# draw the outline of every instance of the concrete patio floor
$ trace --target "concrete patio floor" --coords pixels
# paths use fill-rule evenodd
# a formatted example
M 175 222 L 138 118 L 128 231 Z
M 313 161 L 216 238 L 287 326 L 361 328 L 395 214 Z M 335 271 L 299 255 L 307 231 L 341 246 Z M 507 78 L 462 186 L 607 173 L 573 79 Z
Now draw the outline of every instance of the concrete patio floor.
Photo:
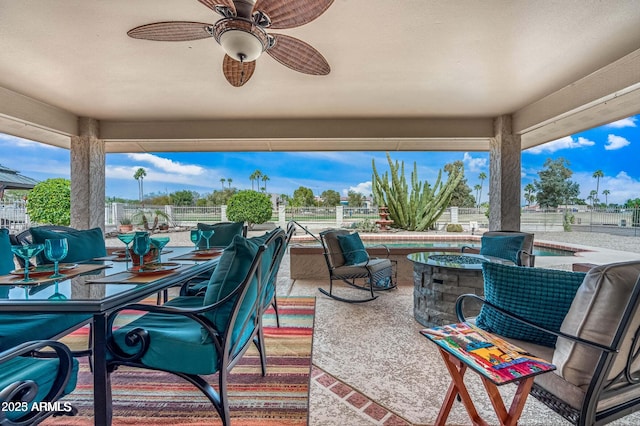
M 449 378 L 435 346 L 418 333 L 422 327 L 413 317 L 413 286 L 406 285 L 382 294 L 374 301 L 363 304 L 347 304 L 330 299 L 318 292 L 318 287 L 328 287 L 328 280 L 292 280 L 289 276 L 289 255 L 281 263 L 277 290 L 279 296 L 316 296 L 316 302 L 313 351 L 313 367 L 310 391 L 309 426 L 433 425 L 449 384 Z M 600 264 L 640 259 L 640 237 L 625 237 L 596 233 L 536 233 L 535 240 L 571 246 L 582 249 L 576 256 L 537 256 L 536 267 L 571 269 L 571 263 L 591 263 Z M 569 423 L 533 398 L 529 398 L 519 423 L 528 426 L 565 425 Z M 477 374 L 470 372 L 464 377 L 480 415 L 491 424 L 497 424 L 497 420 Z M 455 403 L 447 424 L 456 425 L 468 425 L 470 421 L 461 404 Z M 640 425 L 640 413 L 615 421 L 613 425 Z M 500 390 L 508 406 L 515 391 L 515 385 L 504 385 Z M 187 235 L 171 234 L 171 245 L 190 245 Z M 107 239 L 108 246 L 121 246 L 120 241 Z M 356 291 L 340 287 L 341 291 Z

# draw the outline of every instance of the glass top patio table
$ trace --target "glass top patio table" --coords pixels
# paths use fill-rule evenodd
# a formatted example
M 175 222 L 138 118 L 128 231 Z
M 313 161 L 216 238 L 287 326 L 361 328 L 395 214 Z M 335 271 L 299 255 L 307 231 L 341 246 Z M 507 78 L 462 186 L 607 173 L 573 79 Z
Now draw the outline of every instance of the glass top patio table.
M 107 329 L 106 316 L 113 310 L 142 300 L 149 296 L 182 283 L 203 273 L 211 271 L 218 265 L 219 257 L 204 260 L 171 260 L 176 257 L 190 252 L 194 249 L 190 247 L 166 247 L 173 252 L 163 255 L 165 262 L 176 262 L 183 265 L 172 273 L 158 275 L 156 280 L 144 283 L 109 283 L 108 277 L 119 273 L 126 272 L 126 268 L 132 266 L 131 262 L 118 262 L 111 260 L 95 260 L 83 263 L 109 266 L 71 278 L 66 278 L 38 285 L 1 285 L 0 287 L 9 287 L 8 297 L 0 299 L 0 312 L 79 313 L 92 314 L 92 347 L 94 406 L 94 425 L 110 425 L 112 414 L 109 379 L 107 371 L 106 343 Z M 86 283 L 99 278 L 103 283 Z M 50 298 L 56 292 L 65 297 Z
M 81 265 L 104 265 L 106 268 L 94 270 L 71 278 L 65 278 L 40 284 L 25 285 L 18 283 L 11 285 L 0 285 L 9 295 L 0 298 L 0 312 L 14 311 L 25 312 L 81 312 L 88 313 L 105 312 L 123 305 L 141 300 L 148 296 L 212 269 L 216 266 L 219 258 L 198 260 L 173 260 L 173 258 L 190 252 L 194 249 L 190 247 L 167 247 L 166 250 L 170 252 L 163 255 L 163 263 L 174 262 L 181 266 L 177 269 L 160 274 L 149 275 L 149 282 L 126 282 L 108 283 L 109 277 L 125 272 L 132 267 L 131 261 L 93 260 L 81 263 Z M 91 283 L 97 279 L 104 282 Z

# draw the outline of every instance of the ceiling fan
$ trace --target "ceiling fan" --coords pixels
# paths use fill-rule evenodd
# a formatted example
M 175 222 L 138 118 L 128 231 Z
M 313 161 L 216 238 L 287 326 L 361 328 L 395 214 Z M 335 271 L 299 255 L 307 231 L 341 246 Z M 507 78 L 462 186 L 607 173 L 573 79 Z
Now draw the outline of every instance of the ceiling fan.
M 158 41 L 187 41 L 213 37 L 222 47 L 226 53 L 223 62 L 223 73 L 230 84 L 236 87 L 244 85 L 252 76 L 256 65 L 255 61 L 264 51 L 281 64 L 299 72 L 314 75 L 327 75 L 330 71 L 330 66 L 326 60 L 316 49 L 299 39 L 281 34 L 267 33 L 266 29 L 286 29 L 303 25 L 317 18 L 332 4 L 334 0 L 254 0 L 234 0 L 197 0 L 202 4 L 221 15 L 221 19 L 212 24 L 208 23 L 181 21 L 158 22 L 136 27 L 126 32 L 130 37 Z

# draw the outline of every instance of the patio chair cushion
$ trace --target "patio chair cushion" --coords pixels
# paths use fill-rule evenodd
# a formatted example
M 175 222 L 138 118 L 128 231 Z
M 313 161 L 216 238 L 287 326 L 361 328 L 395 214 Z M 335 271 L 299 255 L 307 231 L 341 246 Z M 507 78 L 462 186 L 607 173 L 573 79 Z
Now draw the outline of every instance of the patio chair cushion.
M 524 240 L 524 235 L 490 235 L 492 236 L 483 235 L 481 238 L 481 245 L 480 254 L 483 255 L 492 256 L 512 261 L 514 264 L 518 264 L 518 253 L 522 248 Z
M 0 275 L 4 275 L 8 274 L 15 269 L 14 256 L 11 250 L 11 244 L 9 236 L 9 231 L 5 228 L 0 228 Z
M 67 231 L 58 231 L 43 229 L 39 227 L 33 227 L 30 230 L 34 243 L 44 244 L 46 239 L 56 239 L 67 238 L 68 244 L 68 253 L 62 262 L 76 262 L 88 260 L 98 257 L 106 256 L 106 249 L 104 237 L 101 228 L 96 228 L 85 230 L 79 230 L 71 229 Z M 53 263 L 43 256 L 42 263 Z
M 0 313 L 0 351 L 7 350 L 22 343 L 33 340 L 45 340 L 57 337 L 66 331 L 89 321 L 91 318 L 91 314 L 51 313 Z
M 482 264 L 484 279 L 484 289 L 486 301 L 550 330 L 558 331 L 580 285 L 585 277 L 585 273 L 505 265 L 488 262 Z M 541 345 L 553 347 L 556 340 L 555 336 L 513 320 L 485 305 L 477 318 L 477 325 L 482 329 L 508 337 L 533 342 Z
M 227 247 L 236 235 L 242 235 L 244 223 L 242 222 L 231 222 L 227 223 L 221 223 L 213 224 L 197 223 L 197 229 L 202 230 L 214 230 L 214 235 L 210 238 L 209 243 L 210 247 Z M 206 239 L 201 239 L 199 243 L 199 248 L 206 248 Z
M 362 241 L 358 233 L 354 232 L 355 233 L 343 235 L 336 235 L 343 255 L 345 259 L 345 265 L 354 265 L 366 262 L 369 258 L 368 254 Z
M 185 316 L 155 313 L 148 313 L 122 327 L 113 331 L 113 337 L 118 346 L 127 353 L 132 354 L 137 352 L 137 346 L 128 346 L 125 342 L 126 334 L 133 329 L 142 327 L 149 335 L 149 345 L 141 360 L 142 364 L 154 368 L 190 374 L 212 374 L 218 371 L 218 355 L 213 343 L 203 343 L 202 334 L 202 328 L 199 323 Z M 202 298 L 186 296 L 177 299 L 194 299 L 189 305 L 183 305 L 174 301 L 173 306 L 188 307 L 195 307 L 202 304 Z
M 568 313 L 562 322 L 561 331 L 568 334 L 606 345 L 610 345 L 617 330 L 626 305 L 640 276 L 640 261 L 632 261 L 599 266 L 590 270 L 579 288 Z M 593 376 L 594 370 L 600 356 L 600 351 L 575 343 L 559 337 L 552 362 L 557 366 L 557 372 L 570 382 L 586 390 Z M 635 312 L 620 350 L 621 354 L 628 354 L 634 339 L 634 334 L 640 325 L 640 312 Z M 619 356 L 613 366 L 605 383 L 624 370 L 626 357 Z M 632 372 L 639 369 L 637 363 L 632 366 Z
M 231 294 L 243 281 L 249 272 L 252 262 L 258 251 L 258 245 L 240 235 L 236 235 L 229 246 L 225 249 L 213 273 L 204 296 L 204 305 L 216 303 Z M 243 304 L 238 311 L 236 324 L 242 324 L 247 317 L 256 313 L 252 308 L 257 296 L 257 277 L 254 277 L 249 285 Z M 217 330 L 225 330 L 231 313 L 233 309 L 233 299 L 217 309 L 203 314 L 211 320 Z M 231 335 L 232 343 L 239 337 L 240 330 L 234 330 Z M 245 330 L 243 338 L 249 336 L 253 330 Z M 203 338 L 206 342 L 209 338 L 208 334 L 203 332 Z
M 59 359 L 55 358 L 51 359 L 24 357 L 20 356 L 9 360 L 2 364 L 0 371 L 0 391 L 13 383 L 25 381 L 32 381 L 36 383 L 38 387 L 36 395 L 26 411 L 6 411 L 5 414 L 7 418 L 14 421 L 28 413 L 33 405 L 38 402 L 43 401 L 45 397 L 52 388 L 58 371 Z M 72 392 L 75 388 L 77 383 L 78 365 L 78 361 L 74 357 L 71 374 L 63 392 L 63 396 Z

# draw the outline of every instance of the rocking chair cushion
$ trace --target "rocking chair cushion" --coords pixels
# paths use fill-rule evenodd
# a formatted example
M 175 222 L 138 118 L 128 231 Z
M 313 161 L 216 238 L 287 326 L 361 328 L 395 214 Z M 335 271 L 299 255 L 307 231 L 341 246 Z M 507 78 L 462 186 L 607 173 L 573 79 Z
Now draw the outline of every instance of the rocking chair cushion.
M 356 232 L 351 234 L 341 235 L 336 235 L 343 255 L 345 259 L 345 265 L 354 265 L 366 262 L 369 258 L 368 254 L 362 241 L 358 233 Z

